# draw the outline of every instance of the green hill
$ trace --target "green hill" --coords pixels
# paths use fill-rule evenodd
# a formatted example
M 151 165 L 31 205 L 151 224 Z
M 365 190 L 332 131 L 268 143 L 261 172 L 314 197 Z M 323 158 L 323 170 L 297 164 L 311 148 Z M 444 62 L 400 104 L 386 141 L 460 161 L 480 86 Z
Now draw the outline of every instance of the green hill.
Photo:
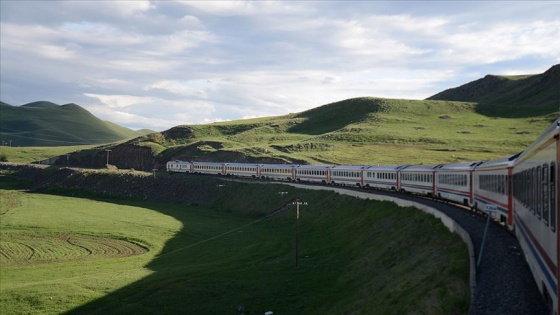
M 137 137 L 146 134 L 146 130 L 136 131 L 108 122 L 102 121 L 80 106 L 75 104 L 58 105 L 50 102 L 40 101 L 18 106 L 13 106 L 0 101 L 0 139 L 2 144 L 13 146 L 62 146 L 109 143 Z
M 501 117 L 516 117 L 520 118 L 525 117 L 546 115 L 552 112 L 558 111 L 560 104 L 560 64 L 552 67 L 543 74 L 510 76 L 506 76 L 488 75 L 480 79 L 458 87 L 446 90 L 428 98 L 428 100 L 445 100 L 471 102 L 477 102 L 477 111 L 483 114 Z
M 167 161 L 174 159 L 193 161 L 218 161 L 260 163 L 287 163 L 376 165 L 447 163 L 492 159 L 522 151 L 531 143 L 559 116 L 560 94 L 558 88 L 558 64 L 543 74 L 511 77 L 490 76 L 435 95 L 425 100 L 386 99 L 371 97 L 358 97 L 328 104 L 299 113 L 281 116 L 250 119 L 199 125 L 181 125 L 162 132 L 151 133 L 125 142 L 76 152 L 69 158 L 59 160 L 59 164 L 91 167 L 105 167 L 110 150 L 110 163 L 120 168 L 131 168 L 142 170 L 162 169 Z
M 164 132 L 132 140 L 129 144 L 158 146 L 156 161 L 162 164 L 171 159 L 228 161 L 237 162 L 346 164 L 382 164 L 455 162 L 492 159 L 521 151 L 548 127 L 551 122 L 559 116 L 560 94 L 559 84 L 560 65 L 555 65 L 543 74 L 511 77 L 489 76 L 457 88 L 447 90 L 425 100 L 386 99 L 371 97 L 360 97 L 332 103 L 299 113 L 282 116 L 225 122 L 204 125 L 178 126 Z

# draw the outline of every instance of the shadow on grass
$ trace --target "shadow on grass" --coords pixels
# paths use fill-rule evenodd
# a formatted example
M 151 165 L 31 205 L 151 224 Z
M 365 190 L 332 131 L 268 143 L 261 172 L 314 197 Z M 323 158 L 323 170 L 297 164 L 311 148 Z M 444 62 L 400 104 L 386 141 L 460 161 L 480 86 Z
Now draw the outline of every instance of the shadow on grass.
M 299 189 L 284 185 L 254 185 L 208 179 L 206 200 L 203 207 L 190 202 L 176 203 L 109 197 L 73 190 L 48 188 L 49 193 L 84 198 L 153 210 L 180 221 L 183 227 L 165 243 L 161 252 L 144 266 L 154 273 L 95 300 L 65 312 L 65 314 L 263 314 L 267 311 L 290 314 L 302 314 L 363 312 L 376 309 L 378 314 L 410 312 L 434 297 L 426 292 L 444 297 L 434 302 L 440 310 L 431 313 L 465 313 L 468 308 L 468 261 L 464 244 L 457 238 L 451 237 L 441 222 L 414 209 L 400 209 L 391 203 L 376 203 L 330 192 Z M 294 264 L 294 245 L 295 209 L 264 218 L 289 200 L 297 195 L 310 204 L 302 212 L 297 231 L 301 232 L 298 268 Z M 409 289 L 396 292 L 392 289 L 399 283 L 406 283 Z M 105 184 L 123 185 L 114 179 L 105 180 Z M 192 177 L 194 183 L 202 185 L 199 179 Z M 400 233 L 387 233 L 396 228 Z M 375 206 L 377 211 L 367 211 Z M 426 289 L 416 289 L 421 284 Z M 424 279 L 439 279 L 428 282 Z
M 291 294 L 284 283 L 295 281 L 293 270 L 293 218 L 287 219 L 282 213 L 279 203 L 288 201 L 290 197 L 277 195 L 278 188 L 273 185 L 259 185 L 261 198 L 264 198 L 262 212 L 243 213 L 239 209 L 231 208 L 229 202 L 221 200 L 219 196 L 209 202 L 213 206 L 193 205 L 182 203 L 167 203 L 133 199 L 107 197 L 80 191 L 59 191 L 49 190 L 49 194 L 77 197 L 126 206 L 138 207 L 158 212 L 180 221 L 183 227 L 166 243 L 160 253 L 145 266 L 154 273 L 93 301 L 66 312 L 65 314 L 229 314 L 263 314 L 268 310 L 266 305 L 277 305 L 278 300 L 288 297 L 292 302 L 299 301 L 299 306 L 304 302 L 295 296 L 303 294 L 299 290 Z M 283 187 L 294 196 L 292 189 Z M 279 294 L 285 294 L 280 299 Z

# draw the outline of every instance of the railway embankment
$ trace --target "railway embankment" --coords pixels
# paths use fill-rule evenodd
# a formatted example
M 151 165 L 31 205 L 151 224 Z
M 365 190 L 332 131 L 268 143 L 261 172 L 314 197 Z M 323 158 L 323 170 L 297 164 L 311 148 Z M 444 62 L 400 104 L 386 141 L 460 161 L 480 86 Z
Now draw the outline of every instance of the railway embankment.
M 41 165 L 25 164 L 0 163 L 0 169 L 17 172 L 18 178 L 30 181 L 30 186 L 32 190 L 56 192 L 58 190 L 82 192 L 86 191 L 93 194 L 106 195 L 115 197 L 136 198 L 193 204 L 204 204 L 212 201 L 212 192 L 221 181 L 217 178 L 208 177 L 207 180 L 185 182 L 178 176 L 159 173 L 154 173 L 131 170 L 99 170 L 63 167 L 52 167 Z
M 366 191 L 328 186 L 304 186 L 300 184 L 289 184 L 304 188 L 333 190 L 338 193 L 368 199 L 391 201 L 402 207 L 411 206 L 439 218 L 450 231 L 459 235 L 466 242 L 469 249 L 470 263 L 471 306 L 470 304 L 469 315 L 478 315 L 482 314 L 493 315 L 527 314 L 538 315 L 551 314 L 535 282 L 517 240 L 503 227 L 493 223 L 489 224 L 486 219 L 482 216 L 447 203 L 409 195 L 377 191 Z

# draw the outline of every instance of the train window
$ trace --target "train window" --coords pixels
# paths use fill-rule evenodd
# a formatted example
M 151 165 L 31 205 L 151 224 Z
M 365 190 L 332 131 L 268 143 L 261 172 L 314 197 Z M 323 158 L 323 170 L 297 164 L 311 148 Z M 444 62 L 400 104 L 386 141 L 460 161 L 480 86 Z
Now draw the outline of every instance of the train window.
M 536 201 L 538 197 L 537 194 L 537 189 L 536 189 L 538 185 L 536 168 L 534 166 L 531 170 L 531 181 L 532 185 L 530 186 L 531 192 L 531 198 L 530 205 L 537 216 L 540 220 L 540 213 L 536 211 L 538 210 L 536 206 L 537 202 Z
M 549 196 L 548 187 L 549 183 L 548 178 L 548 165 L 544 164 L 542 167 L 542 179 L 541 183 L 542 187 L 541 191 L 542 207 L 542 211 L 543 221 L 546 226 L 548 226 L 549 222 Z
M 538 218 L 541 218 L 542 214 L 542 203 L 543 199 L 542 192 L 542 177 L 541 166 L 537 166 L 534 173 L 535 177 L 535 184 L 536 184 L 534 188 L 535 192 L 535 200 L 534 200 L 536 208 Z
M 556 167 L 555 162 L 551 162 L 550 165 L 549 179 L 550 187 L 549 191 L 550 195 L 550 226 L 552 231 L 556 233 L 556 223 L 557 211 L 560 209 L 557 209 L 556 198 L 559 196 L 556 196 L 556 186 L 557 184 L 555 178 L 556 180 Z
M 526 185 L 524 186 L 525 198 L 525 208 L 526 206 L 529 211 L 533 212 L 533 208 L 531 206 L 531 191 L 530 189 L 531 185 L 531 181 L 530 170 L 528 169 L 524 171 L 525 175 L 525 181 Z

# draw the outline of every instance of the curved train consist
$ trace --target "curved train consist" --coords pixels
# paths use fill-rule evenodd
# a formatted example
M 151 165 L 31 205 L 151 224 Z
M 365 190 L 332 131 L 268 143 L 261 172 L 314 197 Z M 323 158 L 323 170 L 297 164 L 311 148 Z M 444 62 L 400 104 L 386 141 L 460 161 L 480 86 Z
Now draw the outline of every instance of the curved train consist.
M 554 315 L 559 312 L 560 246 L 560 217 L 558 213 L 560 206 L 560 168 L 558 164 L 560 157 L 560 119 L 557 120 L 523 152 L 495 160 L 448 164 L 382 166 L 378 165 L 348 166 L 265 164 L 168 161 L 167 172 L 178 172 L 212 174 L 274 180 L 282 180 L 321 183 L 331 185 L 349 185 L 365 188 L 391 190 L 428 196 L 437 199 L 458 203 L 477 211 L 483 212 L 512 231 L 518 239 L 537 284 Z

